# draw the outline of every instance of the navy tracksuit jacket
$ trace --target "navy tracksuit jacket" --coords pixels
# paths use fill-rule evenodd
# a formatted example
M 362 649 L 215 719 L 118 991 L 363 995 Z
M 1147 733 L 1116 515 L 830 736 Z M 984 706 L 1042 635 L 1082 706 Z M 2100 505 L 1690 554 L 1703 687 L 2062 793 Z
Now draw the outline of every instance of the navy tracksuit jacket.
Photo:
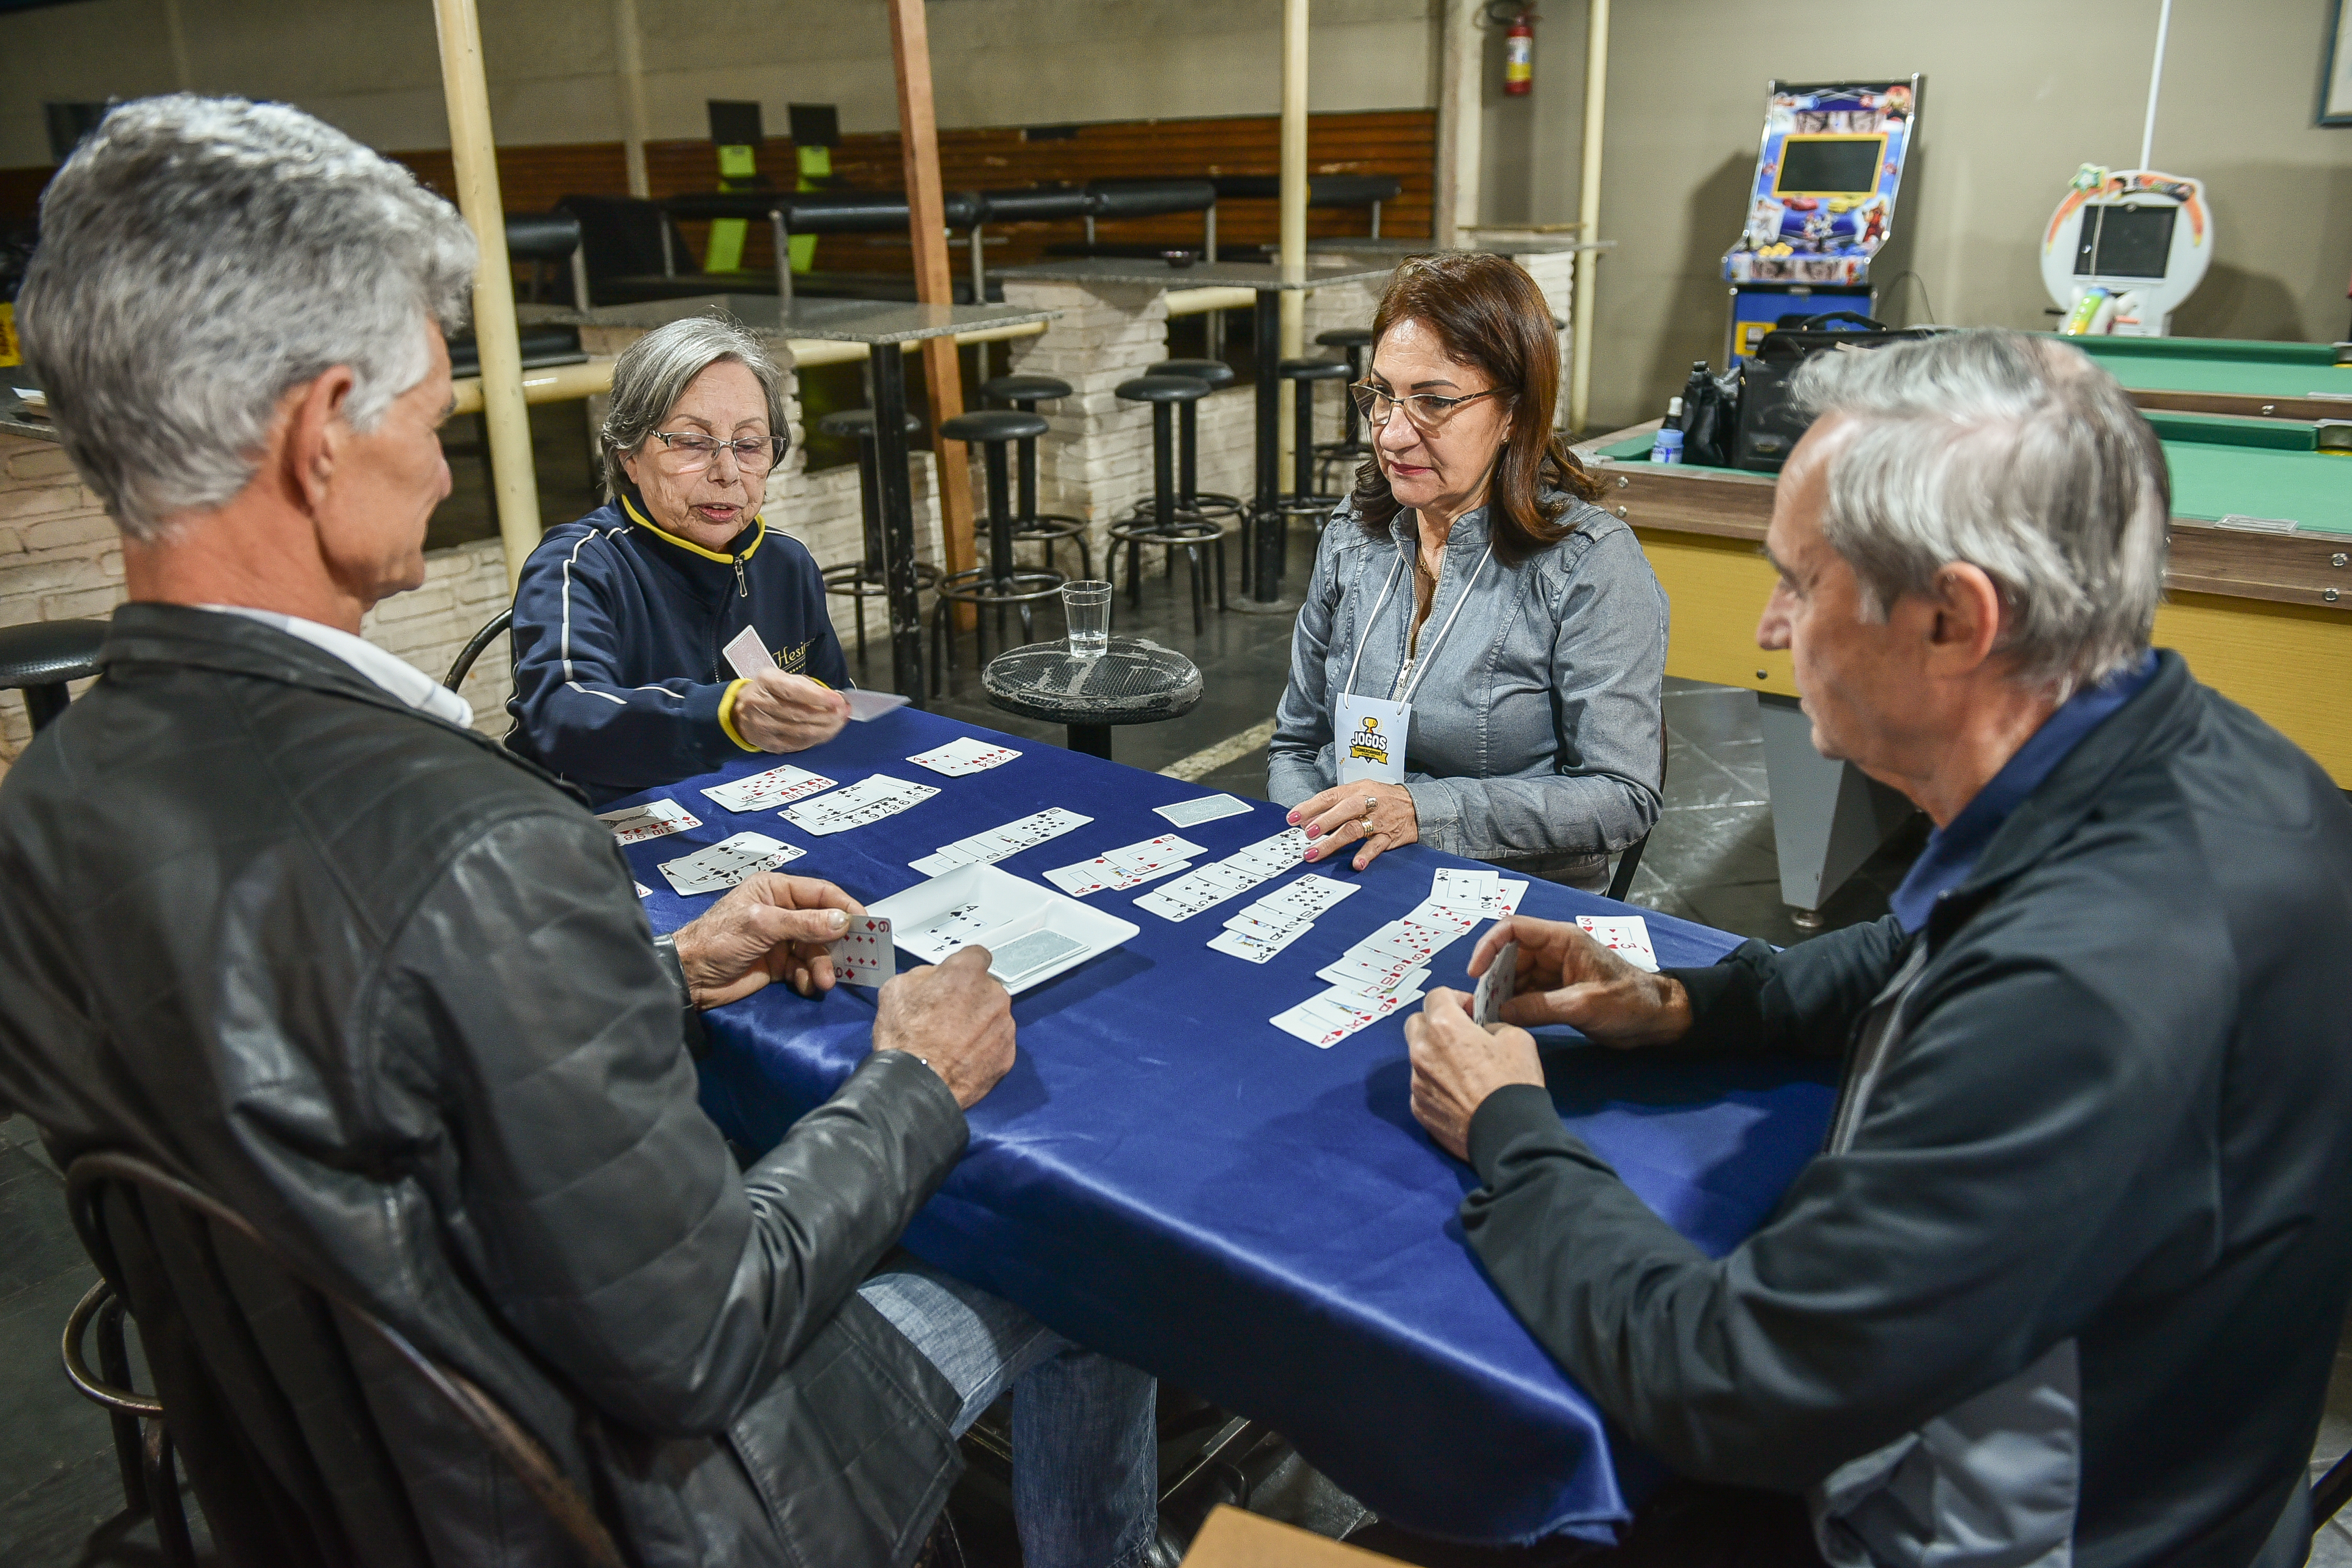
M 842 689 L 850 685 L 844 655 L 830 621 L 819 570 L 803 545 L 755 520 L 722 551 L 709 551 L 651 525 L 638 506 L 624 500 L 549 531 L 526 563 L 518 586 L 513 629 L 515 683 L 509 748 L 584 788 L 597 805 L 641 789 L 702 773 L 754 750 L 733 731 L 730 710 L 738 680 L 720 650 L 743 626 L 753 626 L 781 668 Z

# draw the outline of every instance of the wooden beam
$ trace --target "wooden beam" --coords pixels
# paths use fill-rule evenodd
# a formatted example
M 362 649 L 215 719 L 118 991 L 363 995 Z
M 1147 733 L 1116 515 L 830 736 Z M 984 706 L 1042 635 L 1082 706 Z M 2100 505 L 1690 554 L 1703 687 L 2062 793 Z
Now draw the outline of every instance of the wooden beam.
M 952 305 L 953 288 L 945 237 L 944 210 L 924 0 L 888 0 L 917 297 L 921 302 Z M 951 573 L 971 569 L 976 563 L 973 509 L 966 446 L 937 437 L 939 426 L 963 412 L 959 356 L 951 336 L 925 341 L 923 363 L 939 487 L 947 570 Z M 959 625 L 970 625 L 968 612 L 959 606 Z
M 522 387 L 518 331 L 476 0 L 436 0 L 436 16 L 459 205 L 478 241 L 478 265 L 474 292 L 474 322 L 490 451 L 495 504 L 511 584 L 541 538 L 541 527 L 529 418 Z

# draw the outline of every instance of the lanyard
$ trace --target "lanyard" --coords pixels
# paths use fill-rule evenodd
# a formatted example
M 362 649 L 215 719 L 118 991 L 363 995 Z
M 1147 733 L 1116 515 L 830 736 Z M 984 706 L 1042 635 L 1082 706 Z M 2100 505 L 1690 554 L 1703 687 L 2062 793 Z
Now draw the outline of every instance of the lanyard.
M 1466 603 L 1480 574 L 1492 554 L 1491 542 L 1479 563 L 1465 583 L 1460 598 L 1434 638 L 1423 645 L 1417 657 L 1409 656 L 1399 673 L 1397 686 L 1392 688 L 1391 700 L 1409 702 L 1436 652 Z M 1383 587 L 1364 626 L 1343 691 L 1351 694 L 1365 646 L 1392 588 L 1404 559 L 1401 551 L 1383 584 Z

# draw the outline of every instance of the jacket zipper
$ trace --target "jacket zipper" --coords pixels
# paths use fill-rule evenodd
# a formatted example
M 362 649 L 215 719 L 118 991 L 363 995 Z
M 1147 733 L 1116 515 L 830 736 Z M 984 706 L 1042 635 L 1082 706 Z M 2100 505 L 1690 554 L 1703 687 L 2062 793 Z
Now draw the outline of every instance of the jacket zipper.
M 748 584 L 741 556 L 738 555 L 732 558 L 732 563 L 739 584 L 739 597 L 748 597 Z

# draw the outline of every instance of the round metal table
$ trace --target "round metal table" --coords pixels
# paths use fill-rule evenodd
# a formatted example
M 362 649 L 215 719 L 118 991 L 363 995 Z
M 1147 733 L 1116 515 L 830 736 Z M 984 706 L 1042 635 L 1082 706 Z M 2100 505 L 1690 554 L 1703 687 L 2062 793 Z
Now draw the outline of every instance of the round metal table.
M 1108 759 L 1111 756 L 1111 730 L 1114 726 L 1154 722 L 1181 716 L 1195 707 L 1202 693 L 1202 675 L 1189 658 L 1149 640 L 1113 637 L 1103 655 L 1080 658 L 1060 641 L 1027 645 L 1001 655 L 986 665 L 982 681 L 993 706 L 1027 718 L 1066 725 L 1068 749 Z

